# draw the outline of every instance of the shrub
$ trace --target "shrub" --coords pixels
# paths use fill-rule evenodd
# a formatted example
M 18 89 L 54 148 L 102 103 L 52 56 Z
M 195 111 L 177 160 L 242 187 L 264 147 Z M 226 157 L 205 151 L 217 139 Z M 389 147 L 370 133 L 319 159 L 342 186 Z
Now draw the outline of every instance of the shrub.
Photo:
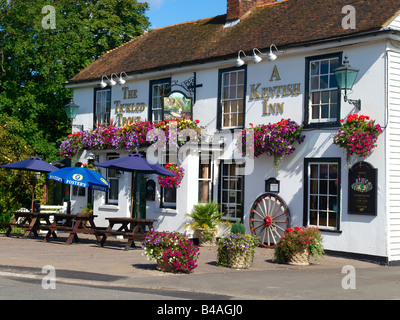
M 232 225 L 231 229 L 231 233 L 236 234 L 245 234 L 245 228 L 244 224 L 242 224 L 238 219 L 235 223 L 235 224 Z

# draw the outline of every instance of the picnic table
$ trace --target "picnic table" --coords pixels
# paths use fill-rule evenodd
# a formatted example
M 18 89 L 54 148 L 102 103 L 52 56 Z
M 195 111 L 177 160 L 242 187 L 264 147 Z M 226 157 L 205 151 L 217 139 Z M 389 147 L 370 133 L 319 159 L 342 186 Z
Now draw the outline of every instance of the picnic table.
M 102 237 L 99 243 L 102 248 L 108 236 L 122 235 L 128 241 L 124 250 L 129 250 L 129 247 L 135 247 L 134 240 L 144 240 L 146 233 L 146 226 L 149 231 L 153 230 L 153 223 L 157 221 L 156 219 L 146 219 L 132 218 L 116 217 L 111 218 L 106 218 L 109 222 L 108 227 L 104 230 L 97 230 L 96 233 L 97 235 Z M 117 230 L 113 229 L 115 225 L 121 225 Z
M 38 238 L 38 230 L 45 226 L 47 226 L 51 224 L 50 218 L 54 215 L 53 214 L 45 213 L 35 213 L 20 211 L 12 213 L 14 217 L 11 223 L 3 223 L 2 226 L 7 229 L 6 236 L 9 237 L 13 228 L 21 228 L 25 231 L 23 237 L 23 238 L 27 238 L 32 232 Z
M 89 234 L 94 234 L 99 242 L 100 238 L 96 234 L 96 227 L 94 222 L 94 218 L 98 216 L 94 215 L 72 214 L 53 214 L 54 218 L 53 222 L 49 225 L 41 226 L 40 229 L 48 231 L 44 240 L 44 242 L 48 242 L 51 236 L 58 238 L 55 234 L 56 231 L 63 231 L 70 234 L 67 239 L 66 244 L 71 244 L 73 240 L 79 242 L 78 233 Z

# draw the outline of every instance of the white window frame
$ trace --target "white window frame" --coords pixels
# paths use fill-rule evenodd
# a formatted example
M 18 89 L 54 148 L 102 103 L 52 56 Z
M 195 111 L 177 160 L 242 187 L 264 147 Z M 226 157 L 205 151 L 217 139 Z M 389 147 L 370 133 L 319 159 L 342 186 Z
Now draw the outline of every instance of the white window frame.
M 111 111 L 111 89 L 109 88 L 105 88 L 107 89 L 96 90 L 95 103 L 95 121 L 96 125 L 100 123 L 101 124 L 109 125 L 110 123 Z
M 308 82 L 308 124 L 331 123 L 335 123 L 339 121 L 338 116 L 340 113 L 340 91 L 338 88 L 335 76 L 333 70 L 341 64 L 341 54 L 336 54 L 332 55 L 329 55 L 311 58 L 307 58 L 308 64 L 308 72 L 307 76 Z M 321 66 L 327 63 L 327 70 L 323 72 Z M 318 115 L 316 117 L 313 110 L 317 110 Z M 326 112 L 327 116 L 323 116 Z
M 317 227 L 326 230 L 339 230 L 340 204 L 340 161 L 319 161 L 310 160 L 306 162 L 307 168 L 307 225 Z M 327 166 L 326 177 L 321 177 L 321 165 Z M 312 177 L 312 166 L 317 166 L 317 177 Z M 335 225 L 330 225 L 330 218 L 333 213 L 335 217 Z M 330 166 L 336 166 L 336 176 L 330 172 Z M 321 186 L 322 184 L 326 185 L 326 193 L 321 193 Z M 336 186 L 336 193 L 331 193 L 332 183 Z M 316 217 L 312 219 L 312 213 L 315 212 Z M 316 199 L 313 206 L 312 196 Z M 326 207 L 320 208 L 322 202 Z M 324 196 L 326 199 L 326 206 L 323 200 Z M 322 218 L 326 213 L 326 219 Z M 315 182 L 314 188 L 312 182 Z M 322 224 L 325 219 L 326 223 Z M 334 200 L 334 199 L 336 199 L 336 205 Z
M 114 169 L 107 169 L 107 180 L 108 180 L 110 184 L 110 188 L 108 192 L 107 193 L 106 202 L 107 204 L 118 205 L 119 197 L 119 178 L 117 175 L 118 170 Z M 111 197 L 113 189 L 112 191 L 112 185 L 117 182 L 117 190 L 116 199 L 113 197 Z M 119 158 L 119 155 L 107 155 L 107 161 L 110 160 L 114 159 Z

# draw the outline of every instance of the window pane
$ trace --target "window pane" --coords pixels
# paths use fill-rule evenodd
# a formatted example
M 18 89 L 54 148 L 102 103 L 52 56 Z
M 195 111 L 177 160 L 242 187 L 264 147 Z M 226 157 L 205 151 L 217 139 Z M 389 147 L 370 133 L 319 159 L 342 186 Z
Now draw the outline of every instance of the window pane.
M 321 61 L 321 74 L 328 74 L 329 72 L 329 60 L 325 60 Z
M 321 105 L 321 118 L 329 118 L 329 104 L 324 104 L 326 105 Z
M 329 76 L 321 76 L 320 79 L 320 89 L 327 89 L 328 87 L 328 80 Z
M 318 180 L 311 180 L 310 183 L 310 194 L 318 194 Z
M 319 107 L 318 105 L 316 106 L 312 106 L 312 119 L 319 119 Z
M 311 77 L 311 90 L 318 90 L 319 88 L 319 77 L 317 76 L 315 77 Z
M 310 166 L 311 178 L 317 178 L 319 177 L 318 172 L 318 165 L 316 164 L 311 164 Z
M 310 74 L 313 75 L 318 75 L 319 73 L 319 63 L 318 61 L 316 62 L 311 62 L 310 65 Z
M 320 180 L 319 187 L 319 194 L 327 194 L 327 190 L 328 192 L 327 187 L 328 185 L 327 180 Z

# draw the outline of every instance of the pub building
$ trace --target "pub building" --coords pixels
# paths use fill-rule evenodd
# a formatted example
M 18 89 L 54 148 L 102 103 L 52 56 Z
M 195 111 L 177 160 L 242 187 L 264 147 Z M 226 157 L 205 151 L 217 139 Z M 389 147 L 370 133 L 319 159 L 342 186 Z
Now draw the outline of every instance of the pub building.
M 400 262 L 400 5 L 397 0 L 227 0 L 227 14 L 152 30 L 106 53 L 68 81 L 67 88 L 73 89 L 73 102 L 79 109 L 73 121 L 73 132 L 89 132 L 95 128 L 112 124 L 118 128 L 148 121 L 153 125 L 171 123 L 189 119 L 201 129 L 200 140 L 187 136 L 187 142 L 180 148 L 152 146 L 135 148 L 82 148 L 71 156 L 73 164 L 97 163 L 139 152 L 149 160 L 163 164 L 176 161 L 184 170 L 184 176 L 179 187 L 161 188 L 156 175 L 127 172 L 98 168 L 111 184 L 109 193 L 77 189 L 71 190 L 72 212 L 77 213 L 89 203 L 93 203 L 97 226 L 106 226 L 108 217 L 144 217 L 157 220 L 155 230 L 181 231 L 196 239 L 196 234 L 184 227 L 194 204 L 213 200 L 220 204 L 225 220 L 243 222 L 247 232 L 259 234 L 265 244 L 274 244 L 285 227 L 316 226 L 322 231 L 324 247 L 328 253 L 373 261 L 391 266 Z M 356 115 L 379 125 L 382 132 L 367 156 L 347 155 L 347 150 L 334 142 L 334 135 Z M 301 139 L 292 143 L 295 150 L 278 161 L 267 152 L 255 155 L 256 144 L 265 142 L 268 134 L 242 139 L 242 131 L 268 124 L 283 131 L 292 124 L 302 126 Z M 240 141 L 250 147 L 243 154 L 240 150 Z M 222 225 L 218 234 L 225 232 Z

